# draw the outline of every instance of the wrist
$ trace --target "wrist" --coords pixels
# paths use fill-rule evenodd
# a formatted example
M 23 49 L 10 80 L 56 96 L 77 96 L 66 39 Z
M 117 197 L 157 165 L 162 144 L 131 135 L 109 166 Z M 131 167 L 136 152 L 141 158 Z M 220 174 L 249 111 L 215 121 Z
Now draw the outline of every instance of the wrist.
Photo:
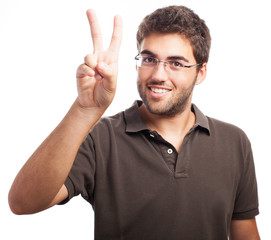
M 95 122 L 100 119 L 106 110 L 108 108 L 104 107 L 95 107 L 97 106 L 91 107 L 85 107 L 81 105 L 77 98 L 71 108 L 71 110 L 75 115 L 76 113 L 77 118 L 79 118 L 79 120 L 85 120 L 89 122 L 91 122 L 95 121 Z

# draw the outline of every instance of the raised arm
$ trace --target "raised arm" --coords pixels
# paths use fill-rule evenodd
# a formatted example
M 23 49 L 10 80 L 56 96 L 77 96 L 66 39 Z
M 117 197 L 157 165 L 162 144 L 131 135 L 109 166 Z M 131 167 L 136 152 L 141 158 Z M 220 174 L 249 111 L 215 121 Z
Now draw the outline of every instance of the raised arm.
M 112 38 L 109 48 L 103 51 L 102 37 L 97 18 L 93 10 L 87 10 L 87 16 L 89 21 L 93 43 L 93 54 L 85 56 L 85 63 L 78 67 L 76 76 L 77 80 L 78 97 L 64 118 L 51 134 L 44 141 L 27 161 L 16 177 L 9 192 L 9 204 L 12 211 L 16 214 L 29 214 L 41 211 L 63 200 L 67 197 L 67 190 L 63 184 L 66 179 L 74 161 L 77 152 L 82 142 L 87 134 L 94 125 L 101 117 L 106 109 L 112 101 L 116 90 L 118 57 L 122 35 L 122 22 L 119 16 L 115 16 Z

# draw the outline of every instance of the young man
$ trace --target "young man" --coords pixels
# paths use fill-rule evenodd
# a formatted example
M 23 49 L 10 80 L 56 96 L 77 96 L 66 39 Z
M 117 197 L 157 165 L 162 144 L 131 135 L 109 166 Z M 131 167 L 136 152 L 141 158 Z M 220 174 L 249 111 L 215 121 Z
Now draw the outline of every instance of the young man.
M 93 41 L 94 53 L 85 57 L 85 63 L 79 66 L 77 74 L 78 97 L 64 119 L 41 145 L 26 163 L 15 179 L 9 194 L 9 201 L 12 211 L 17 214 L 28 214 L 38 212 L 57 204 L 63 204 L 80 193 L 93 207 L 95 214 L 95 239 L 190 239 L 227 240 L 254 240 L 259 239 L 255 218 L 258 213 L 257 187 L 250 143 L 245 134 L 237 127 L 205 116 L 195 105 L 191 104 L 193 87 L 205 80 L 211 39 L 207 26 L 194 12 L 185 7 L 173 6 L 157 10 L 145 18 L 139 27 L 137 35 L 138 53 L 136 57 L 138 77 L 137 81 L 138 89 L 142 101 L 136 101 L 132 107 L 110 118 L 100 118 L 112 101 L 116 90 L 118 56 L 122 34 L 122 22 L 119 16 L 115 17 L 112 39 L 108 50 L 103 50 L 100 31 L 95 13 L 91 10 L 87 12 Z

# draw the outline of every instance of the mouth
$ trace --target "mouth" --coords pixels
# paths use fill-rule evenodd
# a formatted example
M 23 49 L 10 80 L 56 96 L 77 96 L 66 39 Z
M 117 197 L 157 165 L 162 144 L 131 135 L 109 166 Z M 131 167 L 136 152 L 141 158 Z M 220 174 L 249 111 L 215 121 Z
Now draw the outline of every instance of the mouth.
M 159 88 L 150 87 L 149 89 L 153 92 L 156 93 L 163 93 L 171 91 L 169 89 Z
M 151 97 L 155 98 L 159 98 L 163 97 L 172 91 L 171 90 L 171 89 L 160 86 L 148 86 L 148 88 L 150 91 L 150 93 Z

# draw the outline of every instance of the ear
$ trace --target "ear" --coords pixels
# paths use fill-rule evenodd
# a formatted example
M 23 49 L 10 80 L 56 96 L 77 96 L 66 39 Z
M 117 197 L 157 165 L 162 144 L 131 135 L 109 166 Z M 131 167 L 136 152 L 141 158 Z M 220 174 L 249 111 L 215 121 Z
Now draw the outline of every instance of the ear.
M 204 81 L 206 77 L 207 71 L 207 63 L 203 63 L 203 64 L 198 73 L 196 83 L 195 81 L 195 85 L 198 85 Z

